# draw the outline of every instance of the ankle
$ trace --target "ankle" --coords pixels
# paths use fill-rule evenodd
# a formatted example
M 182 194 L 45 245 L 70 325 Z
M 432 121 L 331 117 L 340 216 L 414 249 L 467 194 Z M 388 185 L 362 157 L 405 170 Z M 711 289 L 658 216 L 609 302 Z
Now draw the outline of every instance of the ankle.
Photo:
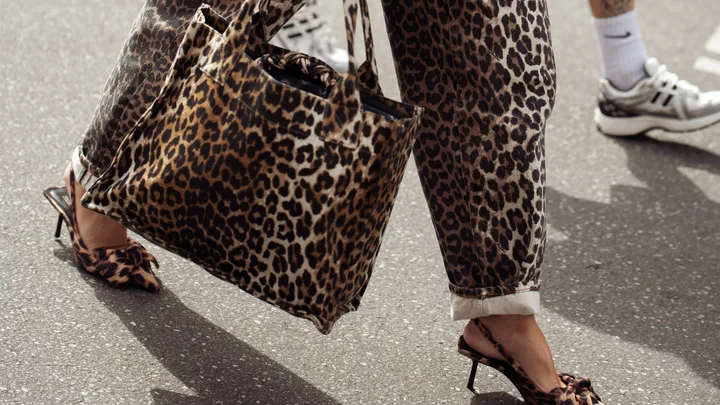
M 491 332 L 493 336 L 501 337 L 526 336 L 530 333 L 537 331 L 539 327 L 533 315 L 526 316 L 522 315 L 494 315 L 477 319 L 481 324 Z M 466 325 L 464 329 L 464 336 L 483 334 L 479 330 L 477 325 L 475 324 L 476 320 L 471 320 Z
M 539 327 L 534 316 L 535 315 L 497 315 L 481 318 L 479 321 L 495 335 L 520 335 L 525 336 L 530 332 L 537 330 Z
M 557 387 L 562 386 L 555 368 L 551 353 L 544 335 L 533 315 L 501 315 L 481 318 L 480 323 L 489 331 L 492 336 L 504 349 L 506 354 L 510 355 L 527 374 L 532 381 L 546 393 Z M 464 335 L 469 345 L 477 351 L 489 357 L 504 360 L 509 360 L 506 356 L 498 352 L 492 344 L 485 337 L 475 324 L 475 321 L 470 321 L 465 328 Z
M 127 245 L 127 229 L 121 224 L 110 218 L 84 208 L 81 204 L 81 200 L 86 191 L 82 185 L 76 181 L 73 188 L 74 200 L 74 213 L 77 226 L 76 232 L 80 235 L 86 245 L 89 249 L 112 248 L 121 248 Z M 70 185 L 70 177 L 72 174 L 72 169 L 70 165 L 65 173 L 65 183 L 68 188 Z
M 63 178 L 66 189 L 69 188 L 70 184 L 70 178 L 73 172 L 72 165 L 73 164 L 69 164 L 66 168 L 63 175 Z

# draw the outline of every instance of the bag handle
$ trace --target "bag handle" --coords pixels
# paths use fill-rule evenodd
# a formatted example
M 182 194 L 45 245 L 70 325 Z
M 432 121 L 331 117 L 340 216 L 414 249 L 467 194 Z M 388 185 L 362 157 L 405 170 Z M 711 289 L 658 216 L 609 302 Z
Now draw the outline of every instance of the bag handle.
M 377 64 L 372 38 L 369 10 L 366 0 L 343 0 L 348 51 L 348 71 L 340 76 L 326 100 L 326 106 L 321 126 L 315 127 L 326 140 L 342 144 L 352 148 L 357 147 L 359 140 L 356 129 L 352 129 L 362 118 L 362 105 L 360 91 L 360 76 L 355 57 L 355 36 L 357 25 L 357 13 L 361 12 L 367 59 L 360 70 L 363 74 L 362 82 L 380 94 Z M 219 39 L 212 44 L 206 67 L 213 71 L 213 76 L 223 82 L 229 79 L 240 67 L 239 60 L 247 49 L 251 34 L 255 28 L 253 24 L 253 16 L 256 9 L 264 13 L 270 0 L 245 0 L 240 8 L 232 18 L 228 27 Z
M 379 76 L 373 41 L 372 29 L 367 0 L 343 0 L 345 15 L 346 36 L 348 45 L 348 72 L 343 76 L 350 76 L 357 84 L 358 70 L 366 71 L 373 76 L 372 81 L 379 84 Z M 217 49 L 213 50 L 209 63 L 219 63 L 219 78 L 224 78 L 233 73 L 236 61 L 246 50 L 253 28 L 253 16 L 256 10 L 263 33 L 267 32 L 265 14 L 270 4 L 270 0 L 245 0 L 238 11 L 233 15 L 228 27 L 223 33 L 219 45 L 223 48 L 221 52 Z M 358 69 L 355 55 L 354 42 L 356 30 L 356 22 L 358 11 L 358 2 L 362 21 L 366 55 L 366 59 L 363 65 Z M 370 89 L 377 90 L 375 85 L 370 85 Z
M 358 69 L 358 75 L 362 84 L 378 94 L 382 94 L 379 84 L 379 72 L 375 55 L 374 42 L 372 31 L 372 27 L 367 0 L 359 0 L 361 18 L 364 35 L 365 54 L 366 58 L 364 62 Z M 267 13 L 271 6 L 273 0 L 259 0 L 256 12 L 259 14 L 260 28 L 262 32 L 261 38 L 268 43 L 272 38 L 271 33 L 267 23 Z M 279 17 L 279 21 L 275 21 L 274 23 L 281 26 L 288 22 L 293 15 L 285 13 Z M 344 5 L 348 2 L 344 1 Z M 355 36 L 353 33 L 353 40 Z
M 374 92 L 378 95 L 382 96 L 382 92 L 379 79 L 379 72 L 376 59 L 370 14 L 367 0 L 360 0 L 361 16 L 362 20 L 365 43 L 366 60 L 358 69 L 359 82 L 366 87 Z
M 360 90 L 360 77 L 355 56 L 355 38 L 358 8 L 362 16 L 362 20 L 367 59 L 362 68 L 367 78 L 368 69 L 372 80 L 364 80 L 372 84 L 372 89 L 380 93 L 377 66 L 372 38 L 370 18 L 366 0 L 343 0 L 345 12 L 345 21 L 349 60 L 347 72 L 341 75 L 329 94 L 322 131 L 326 134 L 325 139 L 354 148 L 358 146 L 360 139 L 358 133 L 361 129 L 362 117 L 362 104 Z

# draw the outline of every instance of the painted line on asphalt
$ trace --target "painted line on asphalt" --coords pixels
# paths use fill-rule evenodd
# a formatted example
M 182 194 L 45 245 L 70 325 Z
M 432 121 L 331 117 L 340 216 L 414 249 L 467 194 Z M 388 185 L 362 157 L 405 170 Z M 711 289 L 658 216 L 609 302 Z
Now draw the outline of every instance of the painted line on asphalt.
M 701 71 L 710 73 L 720 75 L 720 61 L 702 55 L 701 57 L 697 58 L 694 64 L 694 68 Z M 718 26 L 705 45 L 707 51 L 720 54 L 720 26 Z
M 713 34 L 707 42 L 705 46 L 707 50 L 711 52 L 720 54 L 720 26 L 718 26 Z
M 707 57 L 701 56 L 695 61 L 694 66 L 695 69 L 706 72 L 715 74 L 720 75 L 720 61 Z

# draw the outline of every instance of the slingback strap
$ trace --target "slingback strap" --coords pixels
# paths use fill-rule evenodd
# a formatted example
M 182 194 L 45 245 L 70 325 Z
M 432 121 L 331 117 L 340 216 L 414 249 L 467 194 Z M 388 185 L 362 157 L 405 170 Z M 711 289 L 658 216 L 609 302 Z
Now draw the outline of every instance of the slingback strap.
M 479 318 L 474 318 L 473 322 L 478 328 L 484 336 L 487 339 L 491 342 L 496 350 L 500 353 L 507 363 L 511 365 L 515 370 L 524 374 L 525 374 L 524 370 L 520 366 L 514 359 L 494 337 L 487 327 L 485 327 L 482 323 Z

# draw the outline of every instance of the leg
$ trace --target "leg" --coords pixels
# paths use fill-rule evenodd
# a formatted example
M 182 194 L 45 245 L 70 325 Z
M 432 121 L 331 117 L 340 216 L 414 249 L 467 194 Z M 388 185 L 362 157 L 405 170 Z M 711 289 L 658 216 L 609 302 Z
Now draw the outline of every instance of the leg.
M 122 140 L 158 94 L 182 38 L 184 29 L 193 17 L 198 7 L 203 3 L 208 3 L 223 15 L 231 15 L 238 10 L 243 0 L 147 0 L 132 28 L 104 90 L 89 126 L 73 156 L 72 165 L 77 179 L 76 192 L 79 200 L 92 180 L 109 166 Z M 123 226 L 108 218 L 85 209 L 77 204 L 77 217 L 81 234 L 90 248 L 122 246 L 126 240 L 127 233 Z M 305 0 L 272 0 L 267 19 L 272 22 L 269 32 L 274 33 L 303 4 Z
M 547 344 L 533 317 L 539 309 L 538 278 L 545 243 L 544 196 L 545 171 L 543 131 L 554 102 L 555 73 L 545 1 L 511 1 L 502 3 L 468 0 L 449 2 L 383 0 L 388 27 L 403 98 L 427 108 L 414 154 L 441 248 L 450 284 L 453 318 L 457 320 L 481 317 L 483 322 L 512 353 L 539 385 L 548 390 L 560 385 Z M 475 329 L 468 327 L 466 339 L 475 349 L 489 355 L 499 355 Z
M 635 0 L 590 0 L 590 4 L 594 18 L 611 18 L 628 12 L 634 10 L 635 6 Z
M 606 79 L 618 89 L 624 91 L 632 88 L 646 76 L 645 64 L 648 58 L 640 30 L 637 15 L 634 10 L 634 0 L 590 0 L 590 5 L 593 13 L 597 39 L 601 52 L 604 75 Z
M 702 92 L 695 86 L 673 74 L 655 58 L 649 58 L 643 41 L 633 0 L 590 0 L 603 66 L 604 78 L 600 80 L 598 103 L 598 108 L 595 113 L 595 121 L 601 131 L 608 135 L 625 136 L 640 134 L 652 129 L 659 128 L 674 132 L 683 132 L 697 130 L 720 122 L 720 92 Z

